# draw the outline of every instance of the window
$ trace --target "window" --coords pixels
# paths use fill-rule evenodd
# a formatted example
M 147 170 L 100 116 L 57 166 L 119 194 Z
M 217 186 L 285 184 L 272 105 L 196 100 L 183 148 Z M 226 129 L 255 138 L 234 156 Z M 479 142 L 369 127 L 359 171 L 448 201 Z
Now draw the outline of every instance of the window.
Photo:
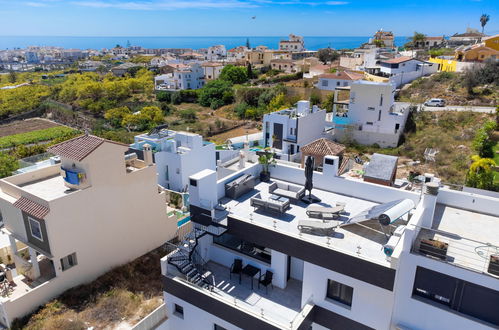
M 321 82 L 321 83 L 323 87 L 327 87 L 328 85 L 328 80 L 323 79 Z
M 197 185 L 197 181 L 193 179 L 190 179 L 190 185 L 196 187 Z
M 40 222 L 30 217 L 28 217 L 28 220 L 30 228 L 31 235 L 41 241 L 43 241 L 43 237 L 42 233 L 41 226 Z
M 183 307 L 177 304 L 174 304 L 174 312 L 173 314 L 183 319 L 184 317 L 184 312 Z
M 378 121 L 381 121 L 381 112 L 383 111 L 379 110 L 378 117 Z
M 217 324 L 214 324 L 214 330 L 227 330 L 227 329 Z
M 343 284 L 329 279 L 328 282 L 327 293 L 326 297 L 330 299 L 334 300 L 348 306 L 352 305 L 353 288 L 349 286 Z
M 373 111 L 376 109 L 373 107 L 368 107 L 367 110 L 369 111 Z
M 373 125 L 373 122 L 366 122 L 366 125 Z
M 64 271 L 76 265 L 77 265 L 76 253 L 72 253 L 72 254 L 60 259 L 61 267 L 63 271 Z
M 383 94 L 381 94 L 380 97 L 380 104 L 378 105 L 382 106 L 383 104 Z
M 341 83 L 338 81 L 336 82 L 336 86 L 340 86 Z

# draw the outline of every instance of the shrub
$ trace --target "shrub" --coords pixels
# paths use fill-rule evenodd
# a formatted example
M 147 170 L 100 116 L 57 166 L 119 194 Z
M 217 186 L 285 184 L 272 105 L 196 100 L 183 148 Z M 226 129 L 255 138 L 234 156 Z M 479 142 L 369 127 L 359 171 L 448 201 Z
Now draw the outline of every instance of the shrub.
M 172 94 L 171 92 L 161 91 L 157 93 L 156 96 L 157 101 L 161 102 L 165 102 L 169 103 L 171 102 L 171 98 Z
M 232 102 L 233 98 L 233 91 L 231 83 L 227 81 L 219 80 L 214 80 L 207 83 L 199 92 L 198 103 L 203 106 L 210 107 L 213 109 L 216 109 L 224 105 Z
M 241 102 L 243 103 L 238 103 L 234 108 L 234 112 L 236 113 L 239 118 L 245 118 L 245 116 L 246 110 L 250 108 L 250 106 L 245 102 Z
M 9 155 L 2 152 L 0 152 L 0 178 L 1 178 L 12 175 L 12 171 L 13 172 L 19 168 L 19 164 L 15 158 Z
M 494 153 L 493 149 L 495 142 L 492 137 L 492 135 L 496 127 L 496 123 L 493 121 L 489 121 L 484 124 L 484 126 L 478 130 L 473 141 L 472 145 L 474 149 L 480 157 L 485 158 L 494 158 Z
M 186 110 L 181 110 L 179 114 L 181 118 L 188 122 L 195 122 L 197 118 L 196 113 L 197 112 L 193 109 L 184 109 Z

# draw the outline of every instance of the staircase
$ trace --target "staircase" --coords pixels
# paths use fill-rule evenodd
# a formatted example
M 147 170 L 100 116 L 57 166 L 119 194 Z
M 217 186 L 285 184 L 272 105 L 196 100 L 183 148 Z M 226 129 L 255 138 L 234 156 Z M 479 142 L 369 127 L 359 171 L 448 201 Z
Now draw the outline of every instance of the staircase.
M 203 259 L 195 250 L 198 243 L 198 239 L 206 234 L 206 231 L 195 228 L 185 236 L 183 241 L 178 244 L 176 251 L 168 260 L 168 263 L 176 267 L 182 274 L 186 276 L 186 280 L 203 288 L 210 289 L 211 285 L 206 279 L 201 272 L 204 265 L 206 263 Z

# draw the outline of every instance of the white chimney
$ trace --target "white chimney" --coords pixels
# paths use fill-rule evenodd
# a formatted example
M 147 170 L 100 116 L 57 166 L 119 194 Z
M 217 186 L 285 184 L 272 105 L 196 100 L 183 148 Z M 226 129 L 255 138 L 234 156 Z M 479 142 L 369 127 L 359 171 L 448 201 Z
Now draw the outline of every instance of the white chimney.
M 434 214 L 436 205 L 439 187 L 439 184 L 435 182 L 427 182 L 424 187 L 424 194 L 422 200 L 424 210 L 423 217 L 422 226 L 424 227 L 431 228 L 433 221 Z
M 149 166 L 153 164 L 153 160 L 152 151 L 151 145 L 147 144 L 144 144 L 143 147 L 143 153 L 144 161 L 147 166 Z
M 324 155 L 323 166 L 323 174 L 326 176 L 336 176 L 338 175 L 339 165 L 339 158 L 338 156 L 326 155 L 325 157 Z

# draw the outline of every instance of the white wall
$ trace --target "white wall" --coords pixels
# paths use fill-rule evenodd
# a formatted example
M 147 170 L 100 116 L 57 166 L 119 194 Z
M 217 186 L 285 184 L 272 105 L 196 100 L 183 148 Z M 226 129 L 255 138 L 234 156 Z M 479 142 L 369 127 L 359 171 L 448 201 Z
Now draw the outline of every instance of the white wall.
M 306 262 L 304 264 L 304 275 L 302 297 L 302 304 L 312 296 L 315 304 L 351 319 L 376 329 L 389 329 L 394 298 L 392 292 L 326 269 Z M 326 298 L 327 286 L 328 279 L 353 287 L 352 307 L 348 307 L 332 300 Z
M 292 278 L 301 281 L 303 281 L 304 261 L 300 259 L 293 257 L 291 257 L 290 276 Z
M 443 188 L 439 190 L 437 199 L 437 203 L 445 204 L 449 206 L 478 212 L 483 213 L 499 216 L 499 211 L 497 199 L 493 197 L 477 194 L 466 192 L 462 192 Z
M 164 298 L 167 310 L 169 330 L 179 330 L 183 329 L 188 330 L 214 330 L 214 324 L 217 324 L 229 330 L 238 330 L 239 328 L 209 313 L 165 292 L 164 294 Z M 178 304 L 179 306 L 183 307 L 184 315 L 183 319 L 174 314 L 174 304 Z

